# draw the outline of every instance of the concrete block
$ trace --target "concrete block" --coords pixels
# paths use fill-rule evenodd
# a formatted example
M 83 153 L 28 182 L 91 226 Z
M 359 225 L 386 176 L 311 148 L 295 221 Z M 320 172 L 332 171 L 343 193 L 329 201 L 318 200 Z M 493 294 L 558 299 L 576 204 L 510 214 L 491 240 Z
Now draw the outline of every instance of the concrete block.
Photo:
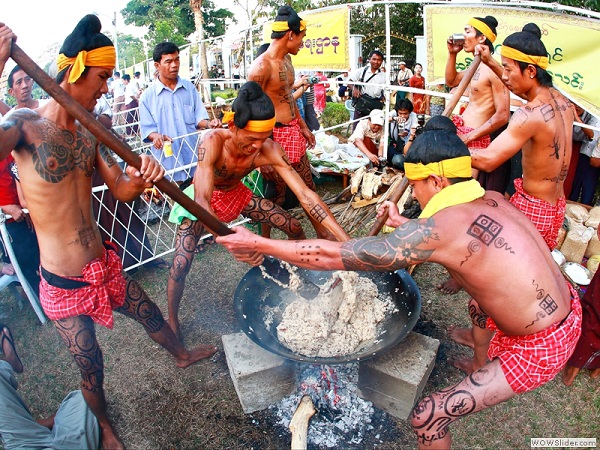
M 419 398 L 435 363 L 436 356 L 440 341 L 411 331 L 406 339 L 389 351 L 368 360 L 360 362 L 359 367 L 358 394 L 363 398 L 370 401 L 377 407 L 402 420 L 407 420 L 416 402 Z
M 243 410 L 246 414 L 263 409 L 278 402 L 283 398 L 293 393 L 296 389 L 295 366 L 292 362 L 263 349 L 252 341 L 243 332 L 222 336 L 222 340 L 227 362 L 231 377 Z

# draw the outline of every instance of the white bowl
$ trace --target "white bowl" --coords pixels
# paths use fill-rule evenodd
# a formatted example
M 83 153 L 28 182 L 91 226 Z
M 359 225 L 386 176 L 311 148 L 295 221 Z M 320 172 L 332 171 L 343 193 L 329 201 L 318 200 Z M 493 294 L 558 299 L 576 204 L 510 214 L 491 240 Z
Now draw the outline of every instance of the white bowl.
M 557 249 L 553 249 L 551 253 L 553 258 L 558 265 L 561 266 L 564 264 L 565 264 L 566 260 L 565 256 Z
M 590 283 L 592 278 L 592 274 L 590 270 L 580 264 L 572 262 L 566 262 L 562 267 L 562 269 L 567 276 L 574 282 L 579 285 L 584 286 Z

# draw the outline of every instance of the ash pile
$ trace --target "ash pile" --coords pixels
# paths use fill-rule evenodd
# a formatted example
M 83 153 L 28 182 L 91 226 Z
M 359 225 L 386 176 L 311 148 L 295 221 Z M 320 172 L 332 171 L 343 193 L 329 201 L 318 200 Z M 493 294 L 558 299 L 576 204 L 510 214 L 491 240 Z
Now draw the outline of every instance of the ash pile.
M 298 388 L 296 393 L 283 399 L 271 408 L 278 419 L 278 424 L 287 428 L 301 399 L 305 395 L 310 395 L 317 412 L 310 420 L 308 429 L 307 442 L 316 446 L 329 448 L 360 444 L 367 433 L 373 430 L 372 418 L 375 411 L 371 402 L 362 399 L 357 395 L 358 372 L 358 362 L 344 365 L 329 366 L 325 365 L 302 365 L 298 375 Z

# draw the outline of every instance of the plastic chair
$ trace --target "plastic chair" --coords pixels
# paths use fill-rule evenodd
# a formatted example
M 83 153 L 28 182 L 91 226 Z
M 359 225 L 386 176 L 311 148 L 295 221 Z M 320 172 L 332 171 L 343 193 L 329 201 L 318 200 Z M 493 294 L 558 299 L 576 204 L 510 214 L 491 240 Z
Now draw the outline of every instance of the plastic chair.
M 6 219 L 11 217 L 0 211 L 0 233 L 8 256 L 15 270 L 15 275 L 3 275 L 0 279 L 0 290 L 1 290 L 8 286 L 11 291 L 20 301 L 20 297 L 19 293 L 14 286 L 10 286 L 13 281 L 18 281 L 21 285 L 31 304 L 37 316 L 41 323 L 45 323 L 47 321 L 40 304 L 38 297 L 25 277 L 18 263 L 12 247 L 9 234 L 5 224 Z
M 350 115 L 350 120 L 348 124 L 348 126 L 346 130 L 346 135 L 349 135 L 348 136 L 352 133 L 352 129 L 354 113 L 354 108 L 352 104 L 352 99 L 347 99 L 344 103 L 345 108 L 349 111 Z

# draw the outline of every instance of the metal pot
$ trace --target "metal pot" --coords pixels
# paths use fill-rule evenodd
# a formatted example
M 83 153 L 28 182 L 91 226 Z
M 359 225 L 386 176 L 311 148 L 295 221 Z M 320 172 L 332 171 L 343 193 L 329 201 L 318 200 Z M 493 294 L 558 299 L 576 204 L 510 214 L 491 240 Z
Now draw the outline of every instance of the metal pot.
M 283 357 L 297 361 L 320 364 L 340 364 L 370 358 L 393 347 L 406 337 L 418 320 L 421 308 L 421 298 L 417 285 L 405 269 L 394 273 L 360 272 L 360 275 L 372 279 L 378 287 L 380 293 L 389 293 L 396 307 L 397 311 L 388 315 L 378 326 L 378 332 L 375 340 L 365 343 L 354 353 L 333 357 L 309 357 L 297 354 L 280 343 L 277 337 L 277 327 L 287 306 L 295 298 L 275 282 L 263 276 L 259 267 L 254 267 L 241 280 L 234 294 L 234 309 L 241 327 L 248 337 L 261 347 Z M 269 275 L 284 284 L 288 284 L 289 274 L 287 270 L 282 268 L 278 260 L 266 257 L 263 265 Z M 314 271 L 303 269 L 298 269 L 299 276 L 321 286 L 332 276 L 333 271 Z

